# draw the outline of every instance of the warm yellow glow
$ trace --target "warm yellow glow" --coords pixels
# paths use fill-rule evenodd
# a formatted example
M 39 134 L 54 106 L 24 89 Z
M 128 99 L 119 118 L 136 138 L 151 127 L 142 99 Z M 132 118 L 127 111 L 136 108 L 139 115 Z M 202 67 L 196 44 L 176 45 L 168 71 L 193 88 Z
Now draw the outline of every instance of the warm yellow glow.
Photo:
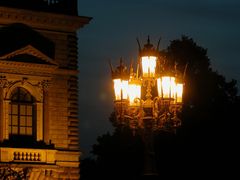
M 141 94 L 141 85 L 139 84 L 129 84 L 128 88 L 128 92 L 129 104 L 131 106 L 135 106 L 139 105 L 140 102 L 137 100 L 136 102 L 136 98 L 139 98 L 140 100 Z
M 119 79 L 115 79 L 113 80 L 114 82 L 114 86 L 115 96 L 115 100 L 120 100 L 121 98 L 121 80 Z
M 170 98 L 175 98 L 174 95 L 175 97 L 176 88 L 175 77 L 171 77 L 170 80 Z
M 113 80 L 114 82 L 114 86 L 115 96 L 115 100 L 127 99 L 128 83 L 128 81 L 119 79 L 115 79 Z
M 183 84 L 177 84 L 176 87 L 176 102 L 178 103 L 182 103 L 183 88 Z
M 157 80 L 158 94 L 160 97 L 165 98 L 174 98 L 176 90 L 176 88 L 175 77 L 165 76 L 161 77 L 163 78 L 158 78 Z
M 122 80 L 122 97 L 123 99 L 127 99 L 128 95 L 128 81 L 126 80 Z
M 169 98 L 170 96 L 171 81 L 171 78 L 167 76 L 163 76 L 165 77 L 162 77 L 162 88 L 163 98 Z
M 143 77 L 154 77 L 155 75 L 156 63 L 157 57 L 153 56 L 144 56 L 140 59 L 142 60 L 142 65 Z
M 161 78 L 158 78 L 157 80 L 157 84 L 158 96 L 161 97 L 162 97 L 162 82 Z

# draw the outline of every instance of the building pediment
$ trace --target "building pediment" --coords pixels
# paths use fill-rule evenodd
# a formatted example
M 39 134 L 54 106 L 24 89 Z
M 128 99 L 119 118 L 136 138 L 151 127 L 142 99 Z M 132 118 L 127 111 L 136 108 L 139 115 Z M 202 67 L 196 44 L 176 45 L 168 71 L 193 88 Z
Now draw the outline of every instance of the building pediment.
M 9 53 L 4 55 L 0 56 L 0 60 L 2 60 L 11 62 L 15 63 L 14 62 L 22 63 L 21 62 L 25 63 L 42 64 L 49 65 L 53 65 L 58 66 L 58 65 L 54 60 L 43 53 L 42 52 L 31 45 L 28 45 L 24 47 Z
M 33 74 L 47 74 L 52 73 L 58 69 L 58 64 L 54 60 L 43 53 L 42 52 L 31 45 L 28 45 L 24 47 L 14 51 L 0 56 L 0 71 L 6 73 L 14 73 Z

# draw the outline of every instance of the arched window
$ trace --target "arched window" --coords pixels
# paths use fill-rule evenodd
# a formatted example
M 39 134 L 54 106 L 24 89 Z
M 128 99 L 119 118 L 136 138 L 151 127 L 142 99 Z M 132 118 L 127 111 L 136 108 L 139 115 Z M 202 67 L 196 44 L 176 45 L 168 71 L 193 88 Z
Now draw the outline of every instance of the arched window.
M 11 95 L 9 107 L 9 135 L 11 140 L 11 137 L 19 137 L 24 136 L 33 137 L 33 139 L 36 135 L 35 131 L 35 124 L 36 115 L 34 101 L 35 103 L 35 98 L 25 89 L 20 87 L 16 87 L 18 88 L 14 89 Z

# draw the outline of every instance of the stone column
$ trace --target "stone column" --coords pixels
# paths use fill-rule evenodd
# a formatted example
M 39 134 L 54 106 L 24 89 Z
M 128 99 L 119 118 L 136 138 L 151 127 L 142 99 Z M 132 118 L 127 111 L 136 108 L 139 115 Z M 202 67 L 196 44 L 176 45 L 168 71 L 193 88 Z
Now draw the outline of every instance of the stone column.
M 9 113 L 8 115 L 9 110 L 9 106 L 10 100 L 3 100 L 3 109 L 2 107 L 3 115 L 3 120 L 2 118 L 3 122 L 3 127 L 2 125 L 3 129 L 2 129 L 3 131 L 3 139 L 9 139 L 8 125 L 9 119 Z
M 4 98 L 4 87 L 5 89 L 8 85 L 8 82 L 5 76 L 1 76 L 0 79 L 0 141 L 3 141 L 4 139 L 8 139 L 8 109 L 9 101 L 5 101 Z
M 0 141 L 3 141 L 3 87 L 1 82 L 0 85 Z
M 43 99 L 43 138 L 44 142 L 48 144 L 50 143 L 49 134 L 49 91 L 48 93 L 49 85 L 50 84 L 49 81 L 43 81 L 42 83 Z
M 43 140 L 43 103 L 41 102 L 37 102 L 36 105 L 36 113 L 37 119 L 36 126 L 37 134 L 36 138 L 38 142 L 39 141 Z

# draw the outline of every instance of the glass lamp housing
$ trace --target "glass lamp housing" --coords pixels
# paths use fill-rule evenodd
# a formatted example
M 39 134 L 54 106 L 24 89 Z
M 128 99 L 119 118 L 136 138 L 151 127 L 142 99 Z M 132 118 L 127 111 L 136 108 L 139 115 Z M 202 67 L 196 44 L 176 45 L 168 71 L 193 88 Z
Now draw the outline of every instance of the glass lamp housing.
M 115 100 L 126 100 L 128 97 L 128 82 L 127 80 L 115 79 L 113 80 L 114 84 Z
M 142 69 L 143 77 L 155 77 L 155 74 L 157 58 L 156 56 L 142 56 L 141 59 Z
M 176 86 L 176 96 L 175 100 L 176 98 L 176 103 L 182 103 L 183 88 L 183 84 L 179 83 L 177 83 Z
M 158 95 L 160 98 L 166 98 L 166 99 L 170 98 L 174 98 L 176 89 L 175 77 L 168 76 L 164 76 L 162 77 L 157 79 L 157 83 Z
M 138 106 L 140 105 L 140 101 L 139 101 L 141 97 L 141 86 L 140 82 L 134 81 L 133 81 L 129 83 L 128 88 L 128 93 L 129 105 L 132 106 Z

